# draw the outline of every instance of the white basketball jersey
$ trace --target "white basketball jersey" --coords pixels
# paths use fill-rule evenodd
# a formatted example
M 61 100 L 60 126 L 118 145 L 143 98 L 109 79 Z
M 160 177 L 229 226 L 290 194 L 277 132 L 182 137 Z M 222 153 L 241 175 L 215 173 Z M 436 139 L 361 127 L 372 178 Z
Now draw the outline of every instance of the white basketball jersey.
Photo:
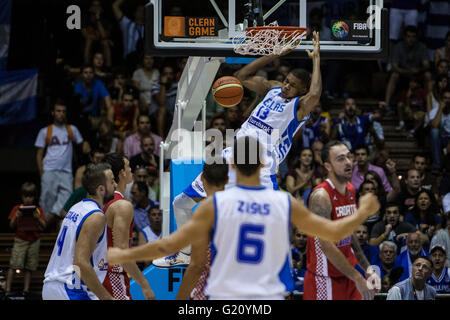
M 293 290 L 293 278 L 291 268 L 290 243 L 289 227 L 290 223 L 290 199 L 288 194 L 263 187 L 249 187 L 237 185 L 236 187 L 217 193 L 213 196 L 215 208 L 215 223 L 211 240 L 212 260 L 210 273 L 205 291 L 207 295 L 214 299 L 282 299 L 287 292 Z
M 251 136 L 257 139 L 265 145 L 268 157 L 264 170 L 270 172 L 270 175 L 275 175 L 278 169 L 279 164 L 285 159 L 292 145 L 292 141 L 295 134 L 298 130 L 309 118 L 310 114 L 300 121 L 297 120 L 297 104 L 300 97 L 289 99 L 281 98 L 281 87 L 277 87 L 269 90 L 264 98 L 255 108 L 250 116 L 242 125 L 237 134 L 238 139 L 243 136 Z
M 86 293 L 92 299 L 99 300 L 87 287 L 80 278 L 78 273 L 75 272 L 73 263 L 78 237 L 84 222 L 91 214 L 104 214 L 97 202 L 91 199 L 84 199 L 73 206 L 72 206 L 62 222 L 61 228 L 57 238 L 55 246 L 45 273 L 44 283 L 52 281 L 57 281 L 65 284 L 66 290 L 69 296 L 73 296 L 80 295 L 81 291 Z M 106 254 L 107 248 L 106 225 L 105 223 L 105 230 L 98 241 L 91 258 L 91 264 L 97 275 L 100 282 L 102 283 L 105 277 L 107 269 Z

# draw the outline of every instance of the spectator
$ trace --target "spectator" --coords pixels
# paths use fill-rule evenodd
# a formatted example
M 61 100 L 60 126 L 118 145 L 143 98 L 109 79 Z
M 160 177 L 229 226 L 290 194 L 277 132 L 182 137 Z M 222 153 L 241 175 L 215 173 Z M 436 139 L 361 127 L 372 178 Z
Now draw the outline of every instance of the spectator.
M 427 156 L 423 153 L 416 153 L 412 159 L 412 168 L 417 170 L 420 175 L 421 185 L 421 189 L 425 189 L 432 192 L 437 199 L 438 189 L 437 191 L 438 184 L 435 177 L 427 171 Z
M 367 219 L 364 225 L 367 229 L 366 234 L 367 232 L 367 236 L 369 236 L 371 232 L 373 226 L 380 220 L 381 216 L 381 212 L 384 212 L 384 208 L 386 201 L 382 202 L 379 199 L 380 205 L 380 209 L 376 214 L 372 216 Z M 358 198 L 359 198 L 365 194 L 370 192 L 378 196 L 377 192 L 377 188 L 373 182 L 369 180 L 364 180 L 362 184 L 361 184 L 357 194 Z
M 142 152 L 134 156 L 130 160 L 130 167 L 132 168 L 133 172 L 137 166 L 146 166 L 144 167 L 152 166 L 156 168 L 159 166 L 159 157 L 154 154 L 154 142 L 151 136 L 141 138 L 141 148 Z
M 302 196 L 302 198 L 306 190 L 311 189 L 320 183 L 317 178 L 315 174 L 315 168 L 313 158 L 313 153 L 312 149 L 308 148 L 304 148 L 300 154 L 299 160 L 295 162 L 294 168 L 288 171 L 286 178 L 286 186 L 288 193 L 295 194 L 298 190 Z
M 427 239 L 426 244 L 429 244 L 429 241 L 433 236 L 437 230 L 441 229 L 442 225 L 442 219 L 439 213 L 439 208 L 433 194 L 430 191 L 423 189 L 416 196 L 415 200 L 415 204 L 411 210 L 405 215 L 404 221 L 409 223 L 426 236 Z
M 408 89 L 404 91 L 401 95 L 401 99 L 397 105 L 397 111 L 399 120 L 399 125 L 395 129 L 398 131 L 405 129 L 405 121 L 409 121 L 414 120 L 413 128 L 409 132 L 409 136 L 407 137 L 413 138 L 417 132 L 423 125 L 426 112 L 426 93 L 421 84 L 421 79 L 417 76 L 409 76 L 409 85 Z
M 398 82 L 409 76 L 420 75 L 424 75 L 426 82 L 430 80 L 431 76 L 428 70 L 430 66 L 427 50 L 424 44 L 417 41 L 418 33 L 417 27 L 411 26 L 407 26 L 404 30 L 404 36 L 403 40 L 395 45 L 393 49 L 392 60 L 392 71 L 387 86 L 384 104 L 386 105 L 386 109 L 390 111 L 391 99 L 395 92 Z
M 400 213 L 404 216 L 410 209 L 410 208 L 414 206 L 415 202 L 415 198 L 421 189 L 421 180 L 419 171 L 415 169 L 408 169 L 406 178 L 404 186 L 399 194 L 397 195 L 396 200 L 400 205 Z
M 436 293 L 435 289 L 426 283 L 431 274 L 433 263 L 426 257 L 417 257 L 414 262 L 413 260 L 411 277 L 396 284 L 390 289 L 387 296 L 387 300 L 434 300 Z
M 449 76 L 444 74 L 436 76 L 436 81 L 432 84 L 427 96 L 427 113 L 424 120 L 424 126 L 426 127 L 430 125 L 430 121 L 435 118 L 439 109 L 439 106 L 443 98 L 443 94 L 448 87 L 450 82 L 449 81 Z
M 305 125 L 301 128 L 302 132 L 302 140 L 304 148 L 310 148 L 315 141 L 320 141 L 325 144 L 329 141 L 331 132 L 331 128 L 330 121 L 325 117 L 321 116 L 322 110 L 321 104 L 320 103 L 312 109 L 310 118 L 306 121 Z
M 112 83 L 108 88 L 108 92 L 110 93 L 111 99 L 111 103 L 114 104 L 118 103 L 118 102 L 122 101 L 122 97 L 127 88 L 127 85 L 130 85 L 129 79 L 128 72 L 125 67 L 116 67 L 113 73 L 113 79 Z
M 420 236 L 417 232 L 412 232 L 407 235 L 406 245 L 406 249 L 398 255 L 395 261 L 395 267 L 403 267 L 403 272 L 399 280 L 402 281 L 410 277 L 412 269 L 411 269 L 413 261 L 415 261 L 418 257 L 423 256 L 429 257 L 429 254 L 423 248 L 423 242 Z
M 82 178 L 87 165 L 82 165 L 76 170 L 74 182 L 74 190 L 79 188 L 82 187 Z M 100 163 L 103 159 L 105 155 L 105 153 L 98 150 L 92 150 L 89 155 L 89 163 L 93 163 L 96 164 Z
M 445 248 L 450 248 L 450 225 L 448 222 L 448 216 L 445 216 L 442 224 L 443 228 L 437 231 L 430 243 L 430 247 L 432 248 L 437 245 L 441 246 Z M 447 256 L 445 264 L 448 267 L 450 267 L 450 253 L 448 250 L 447 252 Z
M 437 62 L 436 63 L 436 67 L 434 71 L 433 76 L 427 84 L 427 91 L 432 94 L 433 89 L 436 85 L 438 79 L 443 79 L 440 77 L 443 77 L 447 79 L 450 75 L 449 70 L 449 64 L 450 64 L 449 60 L 443 59 L 442 59 Z M 446 86 L 442 87 L 445 88 Z
M 351 98 L 346 98 L 344 107 L 345 109 L 344 113 L 340 115 L 338 120 L 334 124 L 331 135 L 333 139 L 344 141 L 348 145 L 350 150 L 353 151 L 365 145 L 365 137 L 366 137 L 372 122 L 376 118 L 371 114 L 358 116 L 356 112 L 357 108 L 355 99 Z
M 401 268 L 396 268 L 394 269 L 393 269 L 381 279 L 381 288 L 380 293 L 388 293 L 388 292 L 393 286 L 393 285 L 397 283 L 399 278 L 402 271 Z
M 150 224 L 148 213 L 150 209 L 155 203 L 151 201 L 148 197 L 148 187 L 146 183 L 141 181 L 135 181 L 131 189 L 131 198 L 133 203 L 134 211 L 134 221 L 137 232 L 142 232 L 146 226 L 149 226 Z
M 36 205 L 37 195 L 36 184 L 29 182 L 25 182 L 21 188 L 21 192 L 22 204 L 14 206 L 9 215 L 10 224 L 9 225 L 11 229 L 16 229 L 16 232 L 10 260 L 10 266 L 7 273 L 5 296 L 7 297 L 12 295 L 11 290 L 14 275 L 18 269 L 24 273 L 24 279 L 23 296 L 29 299 L 32 272 L 37 270 L 39 262 L 40 234 L 41 230 L 45 228 L 46 224 L 44 213 L 41 207 Z
M 445 0 L 431 0 L 429 1 L 422 1 L 423 5 L 423 11 L 425 12 L 426 24 L 423 29 L 424 29 L 425 43 L 428 49 L 430 59 L 433 59 L 435 54 L 435 50 L 440 49 L 445 43 L 446 35 L 450 29 L 450 5 L 449 1 Z
M 64 204 L 71 194 L 73 190 L 72 160 L 73 156 L 73 143 L 80 145 L 83 141 L 81 134 L 75 126 L 66 124 L 67 107 L 62 100 L 56 100 L 52 110 L 53 124 L 41 129 L 39 132 L 35 142 L 35 147 L 37 147 L 36 159 L 37 165 L 41 179 L 41 188 L 40 203 L 46 215 L 47 227 L 51 227 L 53 223 L 55 223 Z
M 106 109 L 106 115 L 109 121 L 113 121 L 114 110 L 112 104 L 110 95 L 102 81 L 94 78 L 94 68 L 90 65 L 84 65 L 81 70 L 82 74 L 82 79 L 75 84 L 74 89 L 74 94 L 80 97 L 80 106 L 81 108 L 80 113 L 87 117 L 90 121 L 89 125 L 93 128 L 96 128 L 100 117 L 102 114 L 101 103 L 104 102 Z
M 148 189 L 148 196 L 151 201 L 157 202 L 158 196 L 159 185 L 157 182 L 158 177 L 156 168 L 152 167 L 142 166 L 137 166 L 133 172 L 133 182 L 143 182 L 147 183 Z M 125 195 L 125 199 L 132 201 L 131 196 L 131 191 L 133 184 L 128 184 L 126 188 Z
M 149 112 L 150 115 L 157 114 L 157 121 L 158 133 L 165 136 L 169 130 L 174 114 L 176 102 L 176 98 L 178 87 L 178 82 L 176 81 L 174 68 L 170 65 L 164 65 L 161 70 L 159 81 L 153 83 L 152 94 L 154 97 L 157 108 L 151 108 Z
M 414 232 L 417 230 L 411 224 L 400 221 L 400 208 L 398 204 L 394 203 L 387 203 L 384 215 L 381 221 L 375 224 L 372 230 L 370 235 L 369 244 L 373 246 L 379 246 L 383 241 L 387 240 L 396 243 L 400 250 L 399 244 L 402 244 L 402 239 L 407 237 L 408 233 Z
M 131 135 L 132 133 L 136 132 L 137 128 L 137 120 L 139 113 L 139 102 L 137 98 L 130 92 L 125 92 L 122 97 L 121 101 L 113 105 L 114 109 L 114 134 L 122 140 L 125 140 L 127 136 Z
M 100 52 L 95 52 L 92 58 L 92 64 L 94 71 L 94 77 L 99 80 L 106 84 L 110 81 L 110 77 L 112 76 L 108 69 L 112 65 L 108 64 L 105 64 L 105 61 L 104 54 Z
M 116 152 L 121 153 L 123 149 L 123 142 L 118 138 L 114 136 L 114 128 L 112 122 L 105 118 L 101 118 L 99 123 L 95 141 L 94 140 L 93 148 L 99 150 L 104 153 Z
M 439 108 L 435 117 L 431 121 L 431 146 L 433 158 L 433 169 L 440 169 L 441 166 L 440 161 L 441 154 L 441 150 L 445 150 L 445 154 L 450 154 L 450 88 L 444 89 L 442 100 L 439 104 Z
M 400 184 L 396 173 L 395 162 L 389 159 L 386 161 L 386 165 L 389 171 L 388 175 L 393 183 L 397 190 L 393 189 L 383 169 L 370 163 L 368 157 L 368 149 L 366 146 L 362 146 L 355 149 L 354 155 L 355 155 L 356 164 L 353 169 L 352 179 L 351 182 L 355 189 L 358 189 L 363 181 L 366 174 L 370 171 L 376 172 L 381 179 L 382 183 L 382 186 L 387 194 L 388 201 L 395 197 L 395 194 L 400 191 Z
M 374 171 L 369 170 L 365 175 L 364 177 L 364 181 L 368 181 L 372 183 L 373 184 L 375 189 L 375 193 L 377 196 L 380 203 L 380 208 L 381 212 L 384 212 L 384 208 L 386 207 L 386 203 L 388 202 L 387 198 L 387 194 L 383 186 L 382 181 L 379 175 Z
M 123 50 L 123 57 L 126 58 L 135 51 L 139 51 L 143 50 L 143 46 L 145 23 L 145 13 L 143 4 L 138 4 L 135 9 L 134 16 L 132 20 L 125 15 L 122 10 L 121 7 L 125 0 L 115 0 L 112 5 L 113 12 L 116 19 L 119 23 L 120 28 L 122 32 Z
M 307 235 L 301 232 L 294 226 L 291 227 L 292 232 L 291 239 L 291 251 L 293 267 L 294 285 L 294 290 L 301 292 L 303 292 L 303 286 L 304 278 L 306 271 L 306 253 Z
M 445 45 L 442 47 L 436 50 L 434 56 L 434 61 L 436 65 L 436 67 L 438 66 L 438 62 L 442 60 L 443 59 L 447 59 L 445 60 L 450 61 L 450 31 L 446 33 L 445 40 Z
M 158 169 L 155 167 L 150 166 L 149 168 L 148 166 L 148 173 L 147 184 L 149 187 L 149 197 L 152 201 L 157 202 L 159 198 L 159 188 L 160 190 L 159 181 L 159 176 Z
M 154 68 L 154 57 L 148 54 L 144 54 L 142 60 L 142 67 L 134 71 L 132 79 L 136 84 L 140 92 L 140 102 L 144 104 L 149 111 L 153 100 L 152 97 L 152 92 L 153 84 L 158 81 L 160 76 L 158 68 Z
M 366 224 L 362 224 L 355 230 L 354 234 L 359 243 L 359 244 L 365 255 L 370 264 L 373 265 L 377 263 L 379 253 L 379 249 L 375 246 L 371 246 L 368 242 L 369 236 L 368 228 Z
M 111 66 L 112 59 L 111 48 L 114 44 L 110 39 L 110 27 L 107 20 L 103 15 L 104 11 L 99 0 L 93 0 L 90 5 L 87 16 L 83 17 L 84 19 L 83 27 L 81 30 L 84 40 L 84 63 L 91 63 L 93 56 L 93 52 L 100 51 L 105 59 L 106 57 L 106 65 Z
M 318 176 L 319 176 L 323 179 L 325 179 L 327 175 L 327 171 L 324 166 L 323 163 L 321 156 L 321 153 L 324 145 L 323 142 L 319 141 L 315 141 L 312 145 L 312 149 L 314 153 L 314 160 L 317 172 L 318 172 Z
M 446 248 L 439 245 L 433 246 L 430 251 L 430 258 L 433 264 L 433 268 L 432 273 L 430 278 L 428 278 L 427 283 L 435 289 L 438 294 L 450 294 L 450 269 L 445 266 L 446 256 Z
M 148 115 L 140 114 L 137 120 L 137 132 L 129 136 L 125 139 L 124 144 L 123 150 L 125 155 L 130 159 L 134 156 L 142 152 L 141 147 L 141 141 L 143 137 L 150 136 L 153 138 L 154 146 L 154 152 L 159 158 L 160 152 L 160 145 L 162 138 L 151 131 L 151 126 L 150 119 Z
M 236 107 L 225 108 L 224 113 L 224 117 L 226 121 L 227 125 L 227 129 L 231 129 L 236 130 L 241 128 L 242 122 L 240 119 L 240 111 L 238 106 L 234 106 Z
M 379 246 L 379 258 L 375 264 L 379 267 L 380 273 L 380 279 L 382 279 L 390 274 L 394 269 L 394 263 L 397 256 L 397 246 L 394 242 L 390 241 L 383 241 Z
M 154 205 L 149 208 L 148 215 L 149 225 L 143 228 L 139 235 L 139 245 L 143 244 L 148 243 L 161 238 L 162 234 L 161 235 L 162 229 L 162 212 L 158 205 Z
M 389 36 L 390 40 L 397 41 L 401 37 L 401 33 L 402 27 L 409 26 L 418 26 L 419 4 L 420 4 L 419 0 L 392 0 L 391 7 L 389 13 Z

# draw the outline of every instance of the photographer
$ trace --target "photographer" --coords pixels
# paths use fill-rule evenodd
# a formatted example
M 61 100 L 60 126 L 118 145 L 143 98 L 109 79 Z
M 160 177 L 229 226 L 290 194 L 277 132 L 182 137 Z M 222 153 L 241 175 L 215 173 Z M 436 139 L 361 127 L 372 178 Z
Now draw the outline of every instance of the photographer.
M 25 299 L 29 296 L 29 291 L 32 272 L 37 269 L 39 261 L 40 233 L 46 226 L 45 216 L 43 211 L 40 207 L 36 206 L 37 192 L 35 183 L 25 182 L 21 188 L 21 195 L 23 203 L 13 207 L 9 216 L 11 229 L 16 229 L 16 233 L 12 250 L 9 269 L 7 274 L 6 289 L 6 297 L 11 296 L 11 287 L 14 275 L 17 270 L 24 271 L 24 284 L 23 295 Z

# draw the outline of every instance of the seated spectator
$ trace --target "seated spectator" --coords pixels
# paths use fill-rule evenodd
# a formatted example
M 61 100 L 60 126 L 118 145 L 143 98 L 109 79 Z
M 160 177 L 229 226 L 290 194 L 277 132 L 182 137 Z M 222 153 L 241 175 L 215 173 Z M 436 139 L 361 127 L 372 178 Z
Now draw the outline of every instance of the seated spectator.
M 394 203 L 387 203 L 382 221 L 380 221 L 374 225 L 369 240 L 369 244 L 373 246 L 379 246 L 382 242 L 387 240 L 396 243 L 399 251 L 402 244 L 402 239 L 406 238 L 410 232 L 416 232 L 416 229 L 411 224 L 401 221 L 400 220 L 400 208 L 398 204 Z
M 82 79 L 74 85 L 74 95 L 79 96 L 80 108 L 80 112 L 87 117 L 90 121 L 91 128 L 96 128 L 101 115 L 102 115 L 101 104 L 104 103 L 106 108 L 105 113 L 107 118 L 111 121 L 113 121 L 114 110 L 112 104 L 110 95 L 104 84 L 99 80 L 94 78 L 94 68 L 90 65 L 84 65 L 81 70 L 82 74 Z
M 151 201 L 156 202 L 158 201 L 159 186 L 158 179 L 158 173 L 157 169 L 153 167 L 141 166 L 137 166 L 133 172 L 133 182 L 143 182 L 147 183 L 148 189 L 148 196 Z M 126 199 L 132 201 L 131 194 L 131 189 L 133 185 L 132 183 L 127 185 L 126 190 L 124 195 Z
M 113 80 L 109 87 L 107 89 L 110 94 L 111 98 L 111 102 L 113 105 L 118 103 L 122 101 L 122 97 L 127 87 L 131 84 L 129 80 L 128 71 L 123 67 L 118 67 L 114 68 L 113 76 Z
M 7 297 L 12 295 L 11 289 L 14 276 L 18 270 L 24 273 L 24 279 L 23 296 L 29 299 L 32 272 L 37 270 L 39 263 L 40 233 L 46 226 L 46 220 L 42 208 L 37 205 L 37 189 L 35 184 L 30 182 L 25 182 L 21 187 L 21 192 L 22 204 L 14 206 L 9 215 L 10 224 L 10 228 L 16 230 L 13 247 L 11 253 L 10 264 L 7 275 L 5 294 Z
M 109 83 L 110 79 L 112 75 L 109 71 L 110 64 L 105 64 L 105 61 L 104 54 L 100 52 L 95 52 L 92 58 L 92 64 L 94 71 L 94 76 L 95 78 L 100 80 L 101 81 L 105 84 Z
M 440 213 L 439 208 L 433 194 L 430 191 L 423 189 L 416 196 L 415 200 L 415 204 L 411 210 L 405 215 L 404 220 L 412 225 L 424 235 L 425 243 L 427 247 L 430 241 L 434 235 L 437 230 L 441 229 L 442 225 L 442 219 L 439 213 Z
M 358 241 L 361 248 L 370 264 L 373 265 L 378 261 L 379 250 L 376 246 L 372 246 L 368 243 L 369 235 L 368 228 L 366 224 L 362 224 L 355 230 L 354 235 Z
M 411 26 L 407 26 L 404 30 L 404 35 L 403 40 L 396 44 L 393 49 L 392 58 L 392 71 L 386 89 L 385 101 L 386 109 L 389 110 L 392 102 L 391 100 L 395 92 L 398 82 L 402 80 L 406 77 L 418 75 L 425 75 L 425 81 L 429 81 L 431 75 L 429 72 L 430 65 L 427 50 L 425 45 L 418 41 L 418 31 L 417 27 Z
M 155 102 L 149 110 L 149 116 L 157 115 L 157 123 L 158 133 L 165 136 L 169 130 L 174 116 L 178 86 L 178 81 L 176 80 L 174 67 L 170 65 L 166 65 L 161 68 L 159 81 L 154 82 L 151 93 L 154 98 Z
M 386 276 L 390 274 L 394 269 L 394 263 L 397 256 L 397 247 L 395 243 L 391 241 L 383 241 L 379 246 L 379 251 L 378 260 L 373 264 L 379 267 L 380 273 L 380 279 L 382 279 Z
M 401 98 L 397 105 L 397 112 L 399 120 L 399 125 L 395 129 L 398 131 L 405 129 L 405 121 L 414 121 L 413 128 L 409 132 L 409 136 L 407 137 L 413 138 L 418 130 L 423 126 L 426 109 L 426 93 L 421 83 L 421 79 L 417 76 L 409 77 L 409 87 L 405 91 L 401 93 Z
M 434 175 L 427 171 L 427 156 L 423 153 L 416 153 L 412 159 L 412 163 L 411 167 L 419 172 L 420 176 L 421 184 L 421 189 L 425 189 L 431 191 L 435 196 L 437 198 L 438 191 L 437 190 L 438 184 Z
M 375 193 L 377 196 L 380 203 L 380 208 L 381 212 L 383 212 L 387 202 L 388 202 L 387 198 L 387 194 L 383 186 L 382 181 L 379 175 L 374 171 L 369 170 L 365 175 L 364 177 L 364 181 L 368 181 L 372 183 L 373 184 L 375 189 Z
M 329 141 L 331 132 L 331 125 L 329 120 L 325 117 L 321 116 L 322 110 L 321 103 L 315 106 L 311 112 L 311 117 L 306 121 L 305 125 L 301 128 L 302 132 L 302 136 L 303 148 L 310 148 L 315 141 L 320 141 L 325 144 Z
M 430 245 L 431 248 L 438 245 L 443 247 L 446 248 L 450 248 L 450 225 L 448 222 L 448 216 L 444 216 L 442 224 L 442 229 L 438 230 L 431 240 Z M 445 264 L 448 267 L 450 267 L 450 253 L 448 249 L 447 252 L 447 256 Z
M 367 232 L 367 236 L 370 235 L 372 228 L 381 218 L 381 212 L 384 212 L 384 208 L 386 201 L 383 202 L 379 200 L 380 204 L 380 208 L 378 212 L 374 215 L 370 217 L 366 220 L 364 225 L 367 229 L 366 234 Z M 378 196 L 377 191 L 377 189 L 375 185 L 372 181 L 368 180 L 364 180 L 360 187 L 357 196 L 359 200 L 359 198 L 367 193 L 372 193 Z
M 443 47 L 439 48 L 435 51 L 434 57 L 434 61 L 437 67 L 439 61 L 443 59 L 445 59 L 448 61 L 450 61 L 450 31 L 446 33 L 445 40 L 445 44 Z
M 138 69 L 133 72 L 132 78 L 140 92 L 140 102 L 144 104 L 146 109 L 149 110 L 153 100 L 152 93 L 153 84 L 159 80 L 160 75 L 158 69 L 154 67 L 154 57 L 148 54 L 144 54 L 142 60 L 142 66 Z
M 87 166 L 88 165 L 82 165 L 77 169 L 75 173 L 74 184 L 74 191 L 82 186 L 82 178 L 84 173 Z M 99 150 L 97 150 L 93 149 L 89 154 L 89 163 L 93 163 L 96 164 L 100 163 L 103 159 L 105 155 L 105 153 Z
M 139 103 L 137 98 L 130 92 L 125 92 L 122 97 L 121 101 L 113 105 L 114 109 L 114 134 L 122 140 L 123 140 L 137 130 L 137 120 L 139 113 Z
M 305 148 L 301 151 L 299 159 L 296 162 L 293 169 L 289 170 L 286 177 L 286 187 L 288 192 L 294 194 L 300 189 L 302 196 L 306 190 L 313 188 L 321 182 L 319 177 L 316 176 L 315 168 L 313 158 L 313 151 L 309 148 Z
M 428 257 L 422 257 L 418 256 L 412 263 L 412 269 L 411 276 L 404 280 L 394 285 L 389 291 L 386 300 L 435 300 L 436 292 L 434 288 L 426 283 L 431 274 L 433 265 L 431 261 Z
M 159 165 L 159 157 L 154 154 L 154 148 L 155 150 L 154 142 L 151 136 L 141 138 L 141 148 L 142 152 L 134 156 L 130 160 L 130 167 L 134 172 L 137 166 L 144 167 L 152 166 L 158 169 Z
M 402 268 L 396 268 L 394 269 L 393 269 L 381 279 L 381 288 L 380 293 L 388 293 L 388 292 L 393 286 L 393 285 L 397 283 L 400 276 L 402 272 Z
M 408 169 L 406 178 L 404 181 L 404 186 L 401 191 L 397 196 L 395 201 L 399 203 L 401 207 L 400 206 L 400 211 L 403 217 L 414 205 L 416 196 L 421 189 L 421 180 L 419 171 L 415 169 Z
M 430 278 L 428 278 L 427 283 L 435 289 L 438 294 L 450 294 L 450 269 L 445 266 L 446 256 L 446 248 L 439 245 L 433 246 L 430 251 L 430 258 L 433 263 L 433 268 L 432 273 Z
M 343 141 L 347 144 L 350 150 L 354 151 L 358 148 L 365 146 L 365 137 L 366 137 L 372 122 L 376 118 L 371 114 L 358 116 L 356 112 L 357 108 L 355 100 L 352 98 L 346 98 L 344 108 L 345 108 L 344 112 L 333 125 L 331 138 Z
M 373 114 L 374 119 L 369 127 L 367 134 L 365 138 L 365 143 L 369 150 L 369 154 L 375 151 L 379 152 L 385 149 L 385 145 L 384 130 L 382 125 L 380 122 L 381 117 L 382 119 L 381 110 L 376 110 Z
M 149 208 L 148 215 L 149 225 L 145 226 L 139 233 L 139 245 L 151 242 L 158 239 L 162 237 L 162 212 L 158 205 L 154 205 Z
M 442 100 L 439 104 L 439 108 L 435 117 L 431 119 L 431 133 L 430 137 L 431 141 L 431 146 L 433 158 L 433 169 L 440 169 L 441 167 L 440 161 L 442 149 L 446 154 L 450 154 L 450 88 L 446 88 L 443 93 Z
M 134 156 L 142 152 L 141 147 L 141 141 L 143 137 L 150 136 L 153 138 L 154 146 L 154 152 L 159 158 L 160 152 L 160 145 L 162 138 L 151 131 L 151 126 L 150 119 L 148 115 L 140 114 L 137 120 L 137 132 L 127 137 L 124 142 L 123 149 L 125 155 L 130 159 Z
M 435 81 L 428 92 L 427 97 L 427 112 L 425 116 L 424 123 L 424 127 L 428 128 L 431 127 L 430 121 L 435 118 L 439 109 L 439 106 L 443 98 L 443 95 L 449 85 L 450 81 L 449 80 L 449 76 L 444 74 L 436 76 Z
M 105 118 L 101 118 L 98 125 L 98 129 L 96 134 L 96 138 L 93 143 L 93 148 L 102 152 L 106 154 L 108 153 L 115 152 L 121 153 L 123 149 L 123 142 L 118 138 L 114 136 L 114 130 L 113 123 Z
M 412 232 L 407 235 L 406 244 L 406 249 L 398 255 L 395 261 L 395 267 L 403 267 L 403 272 L 399 280 L 402 281 L 410 277 L 412 264 L 418 257 L 423 256 L 429 257 L 429 254 L 423 248 L 423 242 L 420 236 L 417 232 Z
M 151 207 L 156 204 L 148 198 L 148 185 L 144 182 L 139 181 L 133 183 L 131 190 L 131 198 L 133 203 L 134 211 L 134 219 L 135 227 L 138 232 L 142 232 L 146 226 L 151 225 L 148 217 L 148 213 Z
M 302 233 L 294 226 L 290 229 L 292 230 L 291 243 L 291 250 L 293 266 L 294 286 L 294 290 L 301 292 L 303 292 L 303 286 L 304 278 L 306 271 L 306 251 L 307 235 Z
M 355 189 L 359 189 L 360 185 L 364 180 L 365 175 L 369 171 L 375 171 L 382 180 L 382 186 L 387 194 L 393 191 L 393 189 L 383 169 L 374 165 L 369 162 L 369 155 L 367 146 L 362 146 L 355 149 L 354 155 L 355 155 L 356 164 L 353 169 L 353 172 L 351 182 Z M 389 159 L 386 163 L 389 170 L 388 175 L 395 184 L 399 186 L 399 182 L 396 173 L 395 162 Z M 389 196 L 390 199 L 394 196 Z
M 432 93 L 433 90 L 436 86 L 437 81 L 446 78 L 450 77 L 449 69 L 450 65 L 450 61 L 445 59 L 440 59 L 436 64 L 436 69 L 435 69 L 431 80 L 428 82 L 427 87 L 427 92 Z

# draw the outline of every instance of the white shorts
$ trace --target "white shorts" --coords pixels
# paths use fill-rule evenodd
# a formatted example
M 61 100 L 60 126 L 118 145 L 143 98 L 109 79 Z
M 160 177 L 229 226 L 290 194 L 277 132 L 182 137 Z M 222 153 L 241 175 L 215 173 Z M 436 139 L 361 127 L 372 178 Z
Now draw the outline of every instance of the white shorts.
M 64 283 L 57 281 L 50 281 L 44 283 L 42 291 L 42 299 L 45 300 L 98 300 L 98 297 L 93 294 L 92 292 L 88 292 L 81 289 L 71 289 Z

